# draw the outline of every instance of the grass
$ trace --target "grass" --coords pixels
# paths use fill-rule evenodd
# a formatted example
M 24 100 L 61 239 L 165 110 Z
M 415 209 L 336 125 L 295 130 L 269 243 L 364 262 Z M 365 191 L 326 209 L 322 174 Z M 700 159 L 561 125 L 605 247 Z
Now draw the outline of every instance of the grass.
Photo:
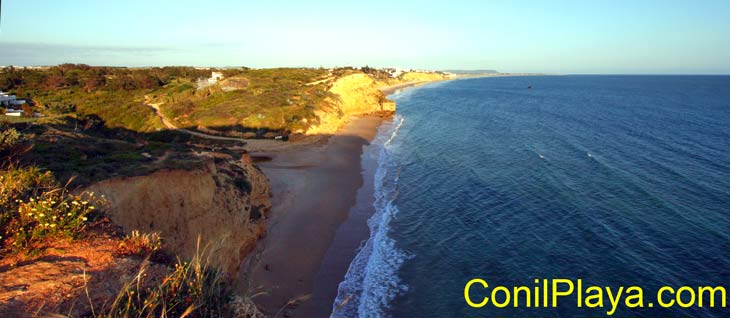
M 122 255 L 138 255 L 142 256 L 151 255 L 162 248 L 162 239 L 159 232 L 147 233 L 142 233 L 137 230 L 133 230 L 130 235 L 126 236 L 123 241 L 119 245 L 119 253 Z
M 251 306 L 242 306 L 240 299 L 236 299 L 230 288 L 224 281 L 222 273 L 210 265 L 205 250 L 200 250 L 200 239 L 198 239 L 198 248 L 194 257 L 189 261 L 183 261 L 179 259 L 172 269 L 160 283 L 147 287 L 145 272 L 147 266 L 143 265 L 137 275 L 124 285 L 108 308 L 103 308 L 101 313 L 94 316 L 101 318 L 134 317 L 144 318 L 163 317 L 231 317 L 235 313 L 237 317 L 256 317 L 260 315 L 254 306 L 250 305 L 250 301 L 243 301 Z

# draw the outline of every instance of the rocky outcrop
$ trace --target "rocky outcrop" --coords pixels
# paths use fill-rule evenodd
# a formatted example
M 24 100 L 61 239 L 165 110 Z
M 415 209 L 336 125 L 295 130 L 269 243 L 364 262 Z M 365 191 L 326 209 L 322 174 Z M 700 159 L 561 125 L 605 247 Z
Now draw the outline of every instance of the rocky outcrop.
M 319 123 L 309 128 L 306 133 L 310 135 L 323 134 L 333 134 L 353 116 L 378 113 L 385 114 L 391 113 L 395 111 L 395 102 L 386 99 L 384 94 L 379 90 L 379 86 L 369 75 L 362 73 L 356 73 L 341 77 L 333 82 L 328 91 L 336 97 L 334 101 L 329 101 L 330 104 L 335 106 L 318 111 Z
M 203 167 L 190 170 L 171 170 L 159 171 L 145 176 L 111 179 L 94 184 L 86 189 L 105 196 L 110 204 L 108 213 L 112 221 L 128 231 L 135 230 L 146 232 L 159 231 L 164 241 L 163 248 L 169 252 L 187 258 L 192 257 L 196 252 L 198 236 L 201 238 L 201 248 L 205 247 L 212 263 L 230 275 L 236 275 L 245 256 L 254 249 L 257 240 L 265 234 L 265 218 L 270 208 L 268 179 L 251 162 L 245 154 L 241 161 L 226 161 L 222 159 L 210 159 Z

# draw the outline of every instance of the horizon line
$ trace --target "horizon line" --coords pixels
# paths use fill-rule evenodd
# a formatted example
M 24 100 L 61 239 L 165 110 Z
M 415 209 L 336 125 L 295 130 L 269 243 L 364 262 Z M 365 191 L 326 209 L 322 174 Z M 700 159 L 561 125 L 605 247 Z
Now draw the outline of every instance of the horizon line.
M 234 66 L 212 66 L 186 65 L 180 64 L 136 66 L 124 65 L 95 65 L 83 63 L 72 63 L 18 65 L 16 64 L 0 65 L 0 68 L 14 67 L 15 68 L 39 68 L 60 66 L 65 64 L 80 65 L 87 65 L 91 67 L 99 67 L 122 68 L 138 69 L 172 67 L 186 67 L 210 69 L 229 69 L 238 68 L 261 69 L 290 68 L 329 69 L 350 67 L 357 69 L 364 67 L 371 67 L 376 69 L 393 68 L 405 70 L 445 72 L 452 71 L 463 72 L 486 71 L 492 71 L 494 72 L 476 73 L 470 75 L 491 74 L 535 76 L 630 76 L 730 76 L 730 73 L 594 73 L 590 72 L 584 73 L 570 73 L 538 72 L 502 72 L 495 69 L 479 68 L 455 68 L 441 69 L 437 68 L 429 69 L 388 66 L 382 67 L 374 67 L 367 64 L 363 66 L 346 65 L 332 66 L 328 67 L 322 66 L 284 66 L 262 67 L 254 67 L 242 65 Z

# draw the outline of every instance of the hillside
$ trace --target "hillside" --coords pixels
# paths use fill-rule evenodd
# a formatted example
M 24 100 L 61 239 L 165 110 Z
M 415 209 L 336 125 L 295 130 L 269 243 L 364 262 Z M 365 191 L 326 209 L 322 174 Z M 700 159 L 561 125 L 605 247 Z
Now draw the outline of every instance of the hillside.
M 126 130 L 134 132 L 156 132 L 174 127 L 200 131 L 207 134 L 243 138 L 273 138 L 278 135 L 331 134 L 352 115 L 393 111 L 394 107 L 378 89 L 383 86 L 448 79 L 441 73 L 408 72 L 395 79 L 385 72 L 370 68 L 309 69 L 305 68 L 250 69 L 246 68 L 219 70 L 223 77 L 219 80 L 209 80 L 212 70 L 177 67 L 138 69 L 97 67 L 67 64 L 45 69 L 21 69 L 7 68 L 0 72 L 0 89 L 34 101 L 34 110 L 46 116 L 72 115 L 78 117 L 94 115 L 101 119 L 107 128 Z
M 212 310 L 230 316 L 232 311 L 243 311 L 242 317 L 256 316 L 256 312 L 244 297 L 233 292 L 229 278 L 236 276 L 240 264 L 267 230 L 265 221 L 270 206 L 268 180 L 238 143 L 213 141 L 173 131 L 142 133 L 107 127 L 102 119 L 75 114 L 16 123 L 0 122 L 0 283 L 0 314 L 7 316 L 23 316 L 27 313 L 56 314 L 60 313 L 81 316 L 125 317 L 134 312 L 134 316 L 146 311 L 151 316 L 180 316 L 190 305 L 194 312 Z M 179 286 L 190 286 L 190 296 L 183 299 L 174 295 Z M 113 305 L 114 298 L 131 302 L 132 308 Z
M 0 88 L 26 100 L 22 113 L 34 116 L 0 116 L 0 283 L 0 314 L 12 317 L 31 312 L 95 317 L 158 316 L 180 316 L 190 310 L 215 316 L 256 317 L 260 314 L 247 295 L 232 290 L 232 278 L 237 276 L 240 265 L 266 233 L 271 194 L 268 179 L 253 161 L 248 150 L 309 143 L 288 143 L 242 138 L 327 140 L 354 116 L 369 114 L 389 116 L 395 112 L 395 103 L 386 99 L 382 86 L 442 79 L 442 74 L 418 73 L 391 79 L 388 73 L 370 68 L 308 69 L 297 68 L 204 70 L 182 67 L 131 69 L 66 64 L 47 68 L 29 69 L 4 68 L 0 73 Z M 178 297 L 179 286 L 186 286 L 194 297 Z M 126 301 L 125 308 L 113 300 Z

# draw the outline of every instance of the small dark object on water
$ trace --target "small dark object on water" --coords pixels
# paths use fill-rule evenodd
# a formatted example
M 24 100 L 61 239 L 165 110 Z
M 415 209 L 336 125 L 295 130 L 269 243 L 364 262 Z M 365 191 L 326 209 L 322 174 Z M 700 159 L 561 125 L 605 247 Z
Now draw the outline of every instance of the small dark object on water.
M 266 264 L 265 266 L 265 270 L 267 271 L 271 271 L 271 267 L 270 264 Z
M 529 86 L 526 88 L 531 89 L 532 89 L 532 86 Z

